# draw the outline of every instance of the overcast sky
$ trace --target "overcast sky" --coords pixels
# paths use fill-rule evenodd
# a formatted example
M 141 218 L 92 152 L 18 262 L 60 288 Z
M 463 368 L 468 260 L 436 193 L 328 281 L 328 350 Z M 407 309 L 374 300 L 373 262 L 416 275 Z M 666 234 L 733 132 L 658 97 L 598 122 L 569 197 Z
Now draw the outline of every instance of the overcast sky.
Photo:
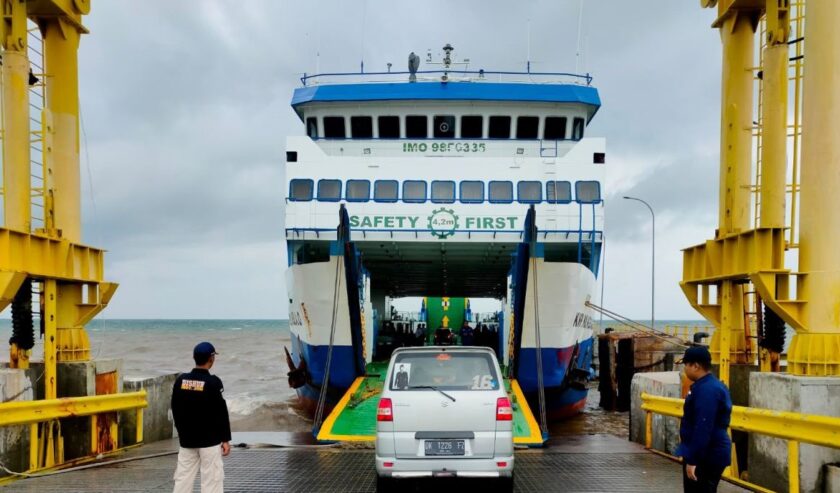
M 286 265 L 283 226 L 284 141 L 287 135 L 303 134 L 300 122 L 288 105 L 302 72 L 356 70 L 363 58 L 367 70 L 384 70 L 388 61 L 401 71 L 411 50 L 421 54 L 450 43 L 477 68 L 523 70 L 529 49 L 533 70 L 573 71 L 576 63 L 578 0 L 515 1 L 366 1 L 149 0 L 95 2 L 80 49 L 80 82 L 85 134 L 82 157 L 84 241 L 108 249 L 106 274 L 121 285 L 104 318 L 286 318 L 287 310 L 283 274 Z M 585 0 L 580 68 L 593 74 L 604 104 L 587 133 L 607 138 L 607 234 L 605 306 L 628 316 L 647 319 L 650 312 L 650 214 L 641 204 L 620 200 L 625 194 L 650 201 L 657 213 L 657 319 L 697 319 L 680 292 L 681 249 L 712 237 L 716 221 L 719 125 L 720 48 L 717 32 L 709 28 L 714 12 L 700 9 L 696 0 Z

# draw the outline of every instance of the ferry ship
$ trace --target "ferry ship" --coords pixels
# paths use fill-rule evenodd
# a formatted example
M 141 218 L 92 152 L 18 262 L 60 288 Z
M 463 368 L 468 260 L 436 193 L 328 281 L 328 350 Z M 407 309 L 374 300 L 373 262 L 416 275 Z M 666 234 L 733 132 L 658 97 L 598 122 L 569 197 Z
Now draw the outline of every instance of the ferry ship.
M 432 70 L 419 70 L 419 57 L 411 53 L 407 72 L 305 74 L 290 103 L 306 130 L 306 135 L 287 137 L 285 227 L 289 263 L 286 275 L 292 348 L 286 348 L 290 385 L 295 388 L 305 410 L 315 415 L 333 407 L 356 378 L 370 371 L 370 364 L 387 358 L 393 345 L 441 343 L 434 337 L 444 325 L 452 332 L 451 344 L 476 343 L 476 337 L 459 337 L 462 326 L 485 333 L 479 342 L 495 348 L 500 361 L 544 420 L 570 416 L 583 408 L 593 348 L 592 312 L 586 303 L 594 298 L 604 236 L 602 189 L 605 165 L 605 139 L 586 137 L 586 130 L 601 105 L 590 75 L 457 69 L 450 45 L 442 62 Z M 442 305 L 458 316 L 430 319 L 426 305 L 418 314 L 400 314 L 390 307 L 394 299 L 424 296 L 424 304 Z M 482 317 L 464 310 L 467 298 L 499 299 L 500 313 Z

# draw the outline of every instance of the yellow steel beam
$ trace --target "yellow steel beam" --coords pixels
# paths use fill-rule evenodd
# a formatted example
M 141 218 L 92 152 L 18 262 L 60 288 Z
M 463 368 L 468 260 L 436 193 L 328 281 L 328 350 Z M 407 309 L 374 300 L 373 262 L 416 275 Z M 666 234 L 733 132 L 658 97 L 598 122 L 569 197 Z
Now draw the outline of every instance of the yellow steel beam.
M 785 234 L 783 228 L 758 228 L 707 241 L 702 244 L 683 249 L 683 283 L 696 284 L 716 283 L 725 280 L 744 280 L 751 274 L 764 271 L 784 271 Z
M 53 279 L 46 279 L 44 283 L 44 346 L 43 350 L 44 358 L 44 377 L 45 399 L 50 400 L 57 398 L 57 319 L 56 315 L 57 309 L 57 282 Z
M 2 66 L 3 150 L 3 194 L 5 226 L 29 234 L 31 227 L 30 165 L 29 102 L 29 63 L 27 51 L 27 26 L 26 3 L 18 1 L 4 1 L 3 6 L 2 38 L 3 54 Z
M 738 406 L 733 406 L 731 418 L 731 429 L 755 433 L 783 439 L 796 441 L 834 448 L 840 448 L 840 418 L 825 416 Z M 658 414 L 681 418 L 683 414 L 684 399 L 680 399 L 664 397 L 642 393 L 642 409 Z
M 23 282 L 27 277 L 25 273 L 21 272 L 8 272 L 0 271 L 0 311 L 4 310 L 11 303 Z
M 0 404 L 0 426 L 23 425 L 70 417 L 89 416 L 104 413 L 138 409 L 148 407 L 146 390 L 141 390 L 137 392 L 112 394 L 93 396 L 74 397 L 28 401 L 18 401 Z
M 840 88 L 840 32 L 837 28 L 840 23 L 840 2 L 812 1 L 807 3 L 807 19 L 805 23 L 805 59 L 807 63 L 807 73 L 804 79 L 802 158 L 800 182 L 800 237 L 799 270 L 808 274 L 801 284 L 800 298 L 807 300 L 801 311 L 802 322 L 809 332 L 799 332 L 794 336 L 788 355 L 789 371 L 794 374 L 807 375 L 840 375 L 840 305 L 837 300 L 840 293 L 840 255 L 836 254 L 840 238 L 840 196 L 837 192 L 840 187 Z
M 0 227 L 0 271 L 9 272 L 26 272 L 32 277 L 40 277 L 82 282 L 104 282 L 104 250 L 70 242 L 66 240 L 37 235 L 26 234 Z

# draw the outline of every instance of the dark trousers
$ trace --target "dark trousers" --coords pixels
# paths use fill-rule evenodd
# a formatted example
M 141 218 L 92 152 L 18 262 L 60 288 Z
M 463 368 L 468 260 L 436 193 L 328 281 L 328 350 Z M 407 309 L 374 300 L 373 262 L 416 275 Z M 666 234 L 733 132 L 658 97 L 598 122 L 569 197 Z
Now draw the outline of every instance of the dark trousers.
M 695 470 L 696 481 L 689 478 L 686 474 L 686 467 L 683 463 L 683 484 L 685 493 L 715 493 L 725 467 L 717 467 L 707 466 L 702 464 L 697 466 Z

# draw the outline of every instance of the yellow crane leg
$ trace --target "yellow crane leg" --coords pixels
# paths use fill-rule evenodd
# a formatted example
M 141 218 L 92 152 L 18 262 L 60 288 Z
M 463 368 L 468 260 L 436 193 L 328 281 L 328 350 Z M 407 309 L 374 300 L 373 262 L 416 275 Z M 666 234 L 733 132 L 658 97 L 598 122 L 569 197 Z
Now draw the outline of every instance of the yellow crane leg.
M 786 43 L 768 45 L 764 51 L 763 88 L 765 101 L 763 109 L 761 168 L 760 197 L 760 226 L 768 228 L 784 228 L 786 207 L 787 137 L 788 50 L 788 45 Z
M 6 228 L 29 233 L 31 228 L 30 163 L 29 106 L 29 62 L 27 54 L 27 19 L 26 4 L 22 2 L 5 2 L 4 13 L 6 19 L 3 24 L 2 41 L 4 50 L 2 58 L 3 108 L 3 184 L 4 222 Z
M 789 372 L 799 375 L 840 375 L 840 256 L 837 252 L 840 245 L 840 179 L 840 78 L 840 32 L 840 1 L 814 1 L 807 4 L 807 21 L 805 25 L 805 58 L 807 62 L 807 75 L 804 80 L 804 93 L 801 182 L 800 247 L 799 259 L 800 271 L 805 273 L 798 289 L 798 298 L 806 302 L 802 309 L 802 320 L 806 330 L 796 332 L 789 349 L 788 362 Z
M 750 196 L 749 187 L 751 182 L 753 84 L 753 46 L 755 29 L 752 19 L 748 16 L 733 12 L 725 19 L 720 28 L 723 51 L 722 76 L 721 147 L 719 227 L 719 236 L 745 231 L 750 228 Z
M 64 238 L 75 243 L 81 243 L 80 170 L 78 63 L 78 51 L 80 36 L 79 28 L 60 18 L 54 18 L 45 21 L 43 28 L 47 77 L 47 110 L 52 122 L 52 148 L 45 157 L 48 169 L 53 177 L 52 183 L 54 224 Z

